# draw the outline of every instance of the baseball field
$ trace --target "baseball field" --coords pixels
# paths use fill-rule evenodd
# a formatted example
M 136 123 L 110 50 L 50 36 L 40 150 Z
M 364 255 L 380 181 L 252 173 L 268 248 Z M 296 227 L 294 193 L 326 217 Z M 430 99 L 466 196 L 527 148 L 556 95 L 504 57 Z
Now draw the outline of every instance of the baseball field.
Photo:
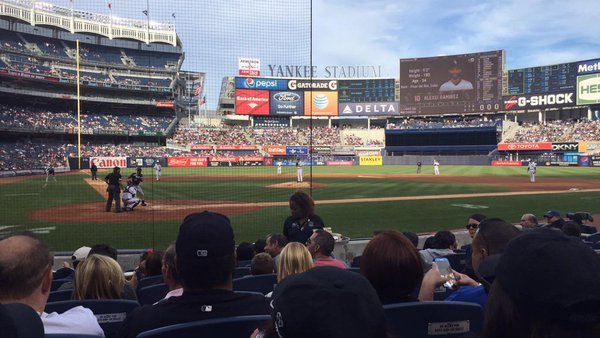
M 53 250 L 68 251 L 84 245 L 108 243 L 120 249 L 165 248 L 176 236 L 178 226 L 185 215 L 195 211 L 210 210 L 230 215 L 237 242 L 257 240 L 272 232 L 281 232 L 284 220 L 289 215 L 288 198 L 297 189 L 310 190 L 317 203 L 316 211 L 333 231 L 351 238 L 368 237 L 376 230 L 392 228 L 403 231 L 426 232 L 438 230 L 463 228 L 468 215 L 476 212 L 498 217 L 517 223 L 523 213 L 528 212 L 540 216 L 547 210 L 554 209 L 562 212 L 583 211 L 600 214 L 600 170 L 592 168 L 552 167 L 538 167 L 537 183 L 530 183 L 525 167 L 457 166 L 442 166 L 440 176 L 433 176 L 433 167 L 427 166 L 419 176 L 413 166 L 354 166 L 350 167 L 305 167 L 305 184 L 296 183 L 295 167 L 283 167 L 283 175 L 277 175 L 275 167 L 187 168 L 164 168 L 161 180 L 155 182 L 151 168 L 143 169 L 146 177 L 143 187 L 148 205 L 125 213 L 104 212 L 106 186 L 102 180 L 106 172 L 99 172 L 100 181 L 91 181 L 89 171 L 76 171 L 56 176 L 56 182 L 43 176 L 21 177 L 0 179 L 0 234 L 29 229 L 43 235 Z M 122 175 L 129 175 L 134 169 L 124 169 Z

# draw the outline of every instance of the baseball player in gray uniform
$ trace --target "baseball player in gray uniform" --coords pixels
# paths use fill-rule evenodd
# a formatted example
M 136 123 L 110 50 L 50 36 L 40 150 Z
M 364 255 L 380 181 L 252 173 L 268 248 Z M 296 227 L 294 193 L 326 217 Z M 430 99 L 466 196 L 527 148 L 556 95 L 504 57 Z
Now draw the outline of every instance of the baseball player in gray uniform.
M 528 165 L 527 170 L 529 174 L 530 181 L 531 183 L 535 183 L 535 179 L 536 169 L 537 166 L 535 162 L 530 160 Z

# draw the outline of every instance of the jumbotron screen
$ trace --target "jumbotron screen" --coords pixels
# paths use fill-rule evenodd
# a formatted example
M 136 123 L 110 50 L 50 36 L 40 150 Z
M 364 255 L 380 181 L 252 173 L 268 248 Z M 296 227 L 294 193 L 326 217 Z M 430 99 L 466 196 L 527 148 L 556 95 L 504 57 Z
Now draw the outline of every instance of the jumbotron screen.
M 510 70 L 508 72 L 508 78 L 507 91 L 504 95 L 517 95 L 540 94 L 558 92 L 575 92 L 578 63 L 566 63 L 547 66 Z
M 391 102 L 395 101 L 395 79 L 354 79 L 350 80 L 338 80 L 339 103 L 350 103 L 373 102 Z
M 436 114 L 486 112 L 499 110 L 502 97 L 502 80 L 504 60 L 504 50 L 448 56 L 404 59 L 400 59 L 400 114 Z

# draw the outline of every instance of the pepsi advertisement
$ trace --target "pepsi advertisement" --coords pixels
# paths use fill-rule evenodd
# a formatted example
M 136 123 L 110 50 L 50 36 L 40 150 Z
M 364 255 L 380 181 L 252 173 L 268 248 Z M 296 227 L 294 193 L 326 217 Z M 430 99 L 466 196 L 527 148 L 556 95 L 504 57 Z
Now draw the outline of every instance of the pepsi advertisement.
M 303 115 L 304 111 L 304 95 L 302 92 L 294 91 L 271 91 L 270 104 L 270 115 L 283 115 L 294 116 Z
M 235 85 L 237 89 L 243 89 L 266 90 L 288 90 L 288 80 L 284 79 L 257 78 L 248 77 L 236 77 Z

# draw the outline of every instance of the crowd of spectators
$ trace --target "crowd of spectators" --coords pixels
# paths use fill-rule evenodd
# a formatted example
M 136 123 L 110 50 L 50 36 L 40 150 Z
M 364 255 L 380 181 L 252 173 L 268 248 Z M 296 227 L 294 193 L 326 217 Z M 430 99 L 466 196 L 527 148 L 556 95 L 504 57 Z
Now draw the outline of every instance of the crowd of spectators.
M 455 119 L 428 120 L 422 119 L 406 119 L 391 121 L 387 124 L 387 129 L 430 129 L 453 128 L 482 127 L 489 127 L 496 126 L 502 123 L 501 120 L 487 120 L 483 118 Z
M 528 142 L 568 142 L 591 141 L 600 139 L 600 121 L 576 120 L 552 120 L 545 123 L 522 122 L 514 137 L 504 141 L 517 143 Z
M 56 141 L 42 142 L 0 142 L 0 170 L 23 170 L 42 169 L 50 165 L 57 167 L 66 165 L 66 157 L 65 157 L 67 146 Z

